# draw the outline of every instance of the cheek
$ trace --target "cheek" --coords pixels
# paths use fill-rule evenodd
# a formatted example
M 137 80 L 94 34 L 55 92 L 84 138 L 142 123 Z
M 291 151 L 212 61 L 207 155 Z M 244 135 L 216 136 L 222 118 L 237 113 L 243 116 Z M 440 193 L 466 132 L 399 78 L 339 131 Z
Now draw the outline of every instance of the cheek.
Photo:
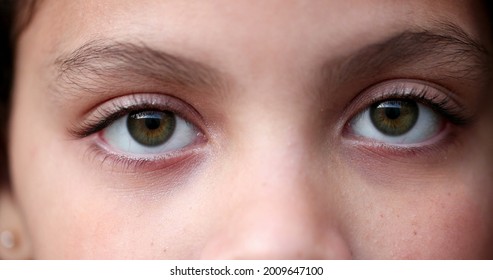
M 64 150 L 63 143 L 52 140 L 47 142 L 44 135 L 38 134 L 36 141 L 25 142 L 21 140 L 13 146 L 13 151 L 17 156 L 12 160 L 13 184 L 24 212 L 34 248 L 35 258 L 69 258 L 80 252 L 85 243 L 83 236 L 89 233 L 94 237 L 92 244 L 98 246 L 98 231 L 110 226 L 116 219 L 107 219 L 105 223 L 101 223 L 102 227 L 97 228 L 93 225 L 96 220 L 103 215 L 100 198 L 94 195 L 94 177 L 71 159 L 70 151 Z M 18 139 L 26 139 L 22 132 L 14 135 Z M 106 207 L 111 206 L 111 201 L 107 201 Z
M 113 179 L 98 172 L 97 163 L 92 168 L 88 168 L 72 149 L 61 143 L 52 145 L 45 143 L 43 149 L 36 147 L 29 148 L 39 151 L 37 157 L 24 156 L 19 161 L 16 169 L 29 174 L 29 176 L 22 176 L 21 172 L 16 172 L 16 188 L 22 203 L 33 242 L 36 258 L 47 259 L 86 259 L 107 259 L 138 258 L 143 259 L 184 257 L 189 251 L 186 247 L 186 238 L 181 238 L 183 230 L 189 226 L 185 221 L 190 220 L 185 218 L 188 214 L 185 206 L 175 201 L 187 201 L 182 198 L 172 199 L 172 196 L 160 195 L 150 199 L 147 194 L 139 194 L 137 187 L 122 179 Z M 149 191 L 140 189 L 141 193 Z M 28 165 L 21 163 L 29 161 Z
M 477 203 L 471 200 L 469 194 L 461 191 L 451 192 L 447 193 L 445 197 L 439 197 L 421 202 L 416 202 L 414 211 L 408 212 L 401 221 L 402 227 L 398 232 L 402 241 L 399 245 L 395 247 L 394 256 L 400 259 L 473 259 L 486 257 L 484 247 L 491 238 L 491 228 L 485 227 L 485 217 Z M 400 222 L 395 219 L 395 223 Z
M 18 156 L 13 162 L 15 187 L 23 208 L 34 248 L 35 258 L 48 259 L 115 259 L 130 258 L 134 259 L 195 258 L 194 253 L 201 244 L 205 219 L 200 218 L 205 211 L 201 203 L 208 194 L 197 192 L 193 186 L 207 184 L 207 182 L 194 180 L 178 186 L 166 185 L 162 175 L 148 178 L 139 173 L 139 180 L 131 180 L 124 174 L 100 170 L 100 162 L 92 161 L 84 157 L 84 152 L 76 142 L 55 141 L 52 135 L 40 136 L 33 142 L 13 145 Z
M 154 172 L 152 176 L 137 174 L 129 175 L 122 172 L 114 172 L 96 158 L 90 156 L 87 145 L 78 140 L 71 140 L 66 135 L 66 128 L 56 122 L 59 118 L 53 117 L 40 106 L 41 101 L 20 93 L 12 116 L 10 153 L 16 157 L 11 157 L 12 183 L 23 212 L 34 249 L 34 258 L 62 259 L 97 258 L 138 258 L 142 259 L 165 258 L 194 258 L 193 254 L 201 243 L 202 229 L 206 220 L 201 218 L 204 211 L 200 204 L 208 194 L 197 192 L 193 186 L 208 184 L 199 180 L 201 175 L 188 173 L 177 173 L 180 178 L 170 179 L 164 171 Z
M 347 231 L 353 246 L 353 251 L 356 257 L 366 259 L 474 259 L 493 258 L 493 220 L 490 215 L 493 211 L 493 179 L 489 157 L 485 156 L 484 141 L 477 141 L 478 138 L 471 137 L 471 143 L 467 141 L 461 145 L 452 145 L 453 149 L 446 150 L 445 157 L 432 157 L 430 161 L 419 158 L 421 162 L 410 159 L 397 160 L 393 157 L 388 158 L 376 153 L 360 152 L 348 155 L 354 181 L 350 186 L 355 194 L 346 203 L 347 209 L 354 209 L 350 216 L 352 224 Z
M 420 190 L 407 191 L 402 189 L 386 193 L 374 193 L 368 192 L 364 198 L 356 198 L 361 202 L 360 206 L 354 206 L 355 213 L 352 217 L 351 237 L 350 241 L 353 245 L 353 252 L 356 258 L 369 259 L 467 259 L 490 258 L 492 253 L 493 230 L 489 213 L 493 210 L 490 204 L 485 204 L 477 198 L 477 194 L 470 190 L 475 190 L 479 185 L 468 186 L 457 184 L 457 181 L 423 183 Z

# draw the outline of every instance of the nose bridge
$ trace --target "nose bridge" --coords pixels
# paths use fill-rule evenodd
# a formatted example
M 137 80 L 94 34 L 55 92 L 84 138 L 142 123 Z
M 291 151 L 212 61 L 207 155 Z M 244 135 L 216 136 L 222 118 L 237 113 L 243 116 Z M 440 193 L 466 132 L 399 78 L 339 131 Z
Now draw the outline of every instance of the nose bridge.
M 262 212 L 263 219 L 272 219 L 283 220 L 285 215 L 293 218 L 307 215 L 310 210 L 310 197 L 317 192 L 317 182 L 310 173 L 314 170 L 305 164 L 311 163 L 300 144 L 292 142 L 293 143 L 267 145 L 243 158 L 250 158 L 246 161 L 248 166 L 238 166 L 237 170 L 243 169 L 232 179 L 233 184 L 237 188 L 237 193 L 241 195 L 239 199 L 244 205 L 244 209 L 248 208 L 254 215 L 258 212 Z M 250 205 L 256 205 L 256 207 L 247 207 Z
M 333 225 L 330 211 L 326 211 L 331 205 L 324 205 L 324 200 L 319 197 L 324 184 L 321 176 L 317 176 L 316 159 L 307 142 L 293 137 L 289 131 L 271 131 L 251 141 L 248 147 L 238 149 L 234 156 L 237 160 L 227 168 L 227 181 L 220 184 L 228 187 L 229 198 L 224 211 L 227 217 L 220 223 L 219 227 L 213 235 L 205 251 L 205 258 L 243 258 L 302 259 L 347 258 L 349 254 L 342 239 Z M 293 139 L 283 143 L 282 139 Z
M 274 125 L 270 126 L 267 121 L 259 124 L 263 128 L 258 128 L 254 138 L 250 138 L 244 145 L 240 146 L 233 157 L 237 159 L 231 169 L 231 174 L 236 174 L 230 179 L 238 194 L 245 200 L 254 200 L 260 207 L 264 202 L 266 207 L 273 208 L 271 213 L 278 215 L 292 211 L 297 207 L 305 209 L 303 204 L 308 202 L 311 195 L 317 192 L 319 179 L 311 173 L 317 173 L 318 166 L 312 166 L 317 160 L 311 144 L 307 139 L 302 137 L 300 132 L 296 125 L 283 127 Z

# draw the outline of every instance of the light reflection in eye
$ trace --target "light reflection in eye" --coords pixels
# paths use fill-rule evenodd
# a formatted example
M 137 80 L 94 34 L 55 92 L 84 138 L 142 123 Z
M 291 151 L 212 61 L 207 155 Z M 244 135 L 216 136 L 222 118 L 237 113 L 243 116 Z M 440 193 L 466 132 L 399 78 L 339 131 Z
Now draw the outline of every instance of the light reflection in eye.
M 103 138 L 111 147 L 121 152 L 135 156 L 155 155 L 177 150 L 185 147 L 193 143 L 197 137 L 197 131 L 194 126 L 172 112 L 166 111 L 141 111 L 128 114 L 118 119 L 102 131 Z
M 437 134 L 442 129 L 444 121 L 440 115 L 428 107 L 410 99 L 392 99 L 375 103 L 351 120 L 350 124 L 351 132 L 356 135 L 378 141 L 379 142 L 391 144 L 417 144 L 427 140 Z

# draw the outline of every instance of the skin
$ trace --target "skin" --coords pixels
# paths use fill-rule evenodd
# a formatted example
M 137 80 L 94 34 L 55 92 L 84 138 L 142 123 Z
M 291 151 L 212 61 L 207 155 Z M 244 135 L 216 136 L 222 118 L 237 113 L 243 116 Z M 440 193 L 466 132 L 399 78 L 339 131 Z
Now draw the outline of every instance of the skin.
M 2 258 L 18 257 L 61 259 L 97 258 L 274 259 L 464 259 L 491 258 L 493 251 L 493 178 L 492 115 L 480 105 L 491 104 L 488 85 L 454 76 L 447 80 L 439 69 L 432 73 L 420 63 L 393 67 L 354 79 L 338 79 L 328 84 L 320 69 L 343 76 L 340 61 L 361 49 L 416 26 L 433 29 L 438 22 L 447 21 L 459 26 L 472 38 L 489 47 L 490 40 L 480 7 L 469 1 L 309 1 L 261 1 L 253 5 L 248 1 L 202 1 L 194 3 L 179 1 L 47 1 L 42 2 L 18 43 L 9 143 L 12 193 L 2 195 L 8 202 L 9 213 L 16 212 L 20 243 L 30 245 L 20 257 L 4 251 Z M 451 126 L 446 140 L 418 152 L 397 151 L 372 145 L 369 140 L 354 138 L 347 134 L 347 124 L 361 108 L 353 100 L 368 93 L 367 89 L 384 81 L 409 78 L 428 82 L 453 91 L 467 110 L 475 113 L 475 121 L 467 126 Z M 93 110 L 115 98 L 144 93 L 164 94 L 179 99 L 202 117 L 185 116 L 201 131 L 200 141 L 171 155 L 169 159 L 138 165 L 126 165 L 91 148 L 102 143 L 97 133 L 83 138 L 69 132 L 85 121 Z M 218 69 L 223 83 L 214 89 L 197 86 L 176 89 L 142 77 L 104 81 L 112 87 L 93 82 L 89 93 L 60 80 L 54 62 L 95 39 L 138 43 Z M 90 84 L 86 76 L 78 84 Z

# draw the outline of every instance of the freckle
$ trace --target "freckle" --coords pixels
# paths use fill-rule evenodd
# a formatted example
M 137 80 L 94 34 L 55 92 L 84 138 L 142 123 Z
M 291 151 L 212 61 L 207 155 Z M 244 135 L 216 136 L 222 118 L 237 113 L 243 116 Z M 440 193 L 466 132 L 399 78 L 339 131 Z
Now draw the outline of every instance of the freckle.
M 417 231 L 415 230 L 414 229 L 413 233 L 416 237 L 417 234 Z
M 447 195 L 450 196 L 451 196 L 451 192 L 448 192 Z
M 154 242 L 152 241 L 150 244 L 151 248 L 152 247 L 154 246 Z
M 380 214 L 380 217 L 383 218 L 385 216 L 382 214 Z

